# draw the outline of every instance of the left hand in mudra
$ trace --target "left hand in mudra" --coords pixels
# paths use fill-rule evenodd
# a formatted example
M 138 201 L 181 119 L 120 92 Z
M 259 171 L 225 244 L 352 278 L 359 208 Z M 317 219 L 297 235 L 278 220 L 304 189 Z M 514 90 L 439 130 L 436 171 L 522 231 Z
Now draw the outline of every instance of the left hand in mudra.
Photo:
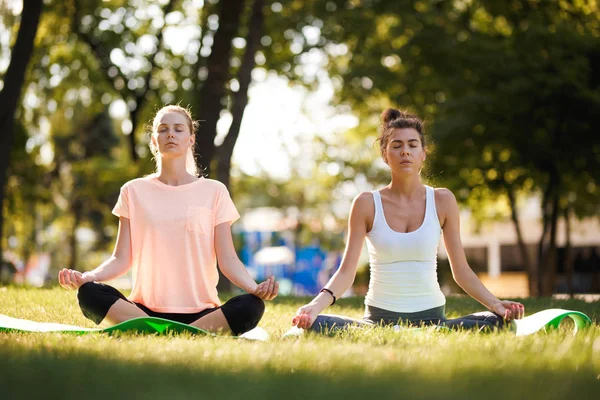
M 506 320 L 520 319 L 524 317 L 525 313 L 524 307 L 521 303 L 510 301 L 503 300 L 505 301 L 499 301 L 493 304 L 490 308 L 491 311 L 501 316 Z
M 279 287 L 279 283 L 275 281 L 274 277 L 270 276 L 267 280 L 258 284 L 255 290 L 250 293 L 264 300 L 272 300 L 277 296 Z

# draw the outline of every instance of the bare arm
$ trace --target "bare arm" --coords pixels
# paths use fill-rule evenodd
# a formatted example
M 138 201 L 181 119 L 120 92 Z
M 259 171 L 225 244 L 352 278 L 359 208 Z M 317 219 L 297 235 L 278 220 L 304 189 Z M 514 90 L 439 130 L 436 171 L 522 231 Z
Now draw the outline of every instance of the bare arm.
M 467 293 L 487 308 L 495 312 L 508 318 L 512 317 L 519 318 L 522 316 L 524 309 L 520 310 L 516 305 L 523 306 L 518 303 L 501 301 L 492 294 L 483 284 L 470 267 L 466 258 L 460 236 L 460 224 L 459 209 L 455 198 L 451 191 L 444 189 L 438 189 L 436 192 L 436 202 L 440 211 L 444 242 L 447 251 L 454 280 Z
M 270 278 L 258 285 L 247 271 L 247 269 L 239 259 L 235 250 L 232 237 L 230 224 L 227 222 L 216 226 L 214 231 L 215 239 L 215 249 L 219 266 L 224 275 L 237 286 L 251 294 L 253 294 L 265 300 L 270 300 L 277 296 L 278 289 L 278 283 Z
M 131 268 L 131 247 L 130 222 L 128 218 L 120 217 L 117 238 L 115 248 L 111 257 L 99 266 L 93 270 L 82 274 L 76 271 L 64 269 L 59 272 L 59 283 L 64 287 L 68 289 L 77 289 L 86 282 L 97 281 L 101 282 L 110 280 L 124 275 Z
M 342 295 L 352 284 L 355 278 L 359 260 L 367 232 L 367 223 L 369 214 L 373 214 L 373 199 L 371 194 L 367 193 L 362 193 L 356 197 L 352 205 L 348 225 L 348 239 L 340 267 L 324 287 L 332 291 L 336 298 Z M 301 328 L 309 328 L 318 314 L 328 307 L 333 301 L 331 294 L 325 292 L 321 292 L 307 305 L 299 309 L 297 314 L 292 322 Z

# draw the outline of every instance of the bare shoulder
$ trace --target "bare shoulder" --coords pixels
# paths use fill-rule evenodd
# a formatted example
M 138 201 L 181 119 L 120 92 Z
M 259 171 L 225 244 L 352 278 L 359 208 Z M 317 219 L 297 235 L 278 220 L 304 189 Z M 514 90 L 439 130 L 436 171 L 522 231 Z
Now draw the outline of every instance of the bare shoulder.
M 354 199 L 352 204 L 352 208 L 350 214 L 350 224 L 359 224 L 365 227 L 367 233 L 372 228 L 375 211 L 374 200 L 372 192 L 360 192 Z
M 360 192 L 354 199 L 353 203 L 357 205 L 364 206 L 365 206 L 369 204 L 373 205 L 373 194 L 370 192 Z
M 452 191 L 446 188 L 435 188 L 434 191 L 436 206 L 444 208 L 451 206 L 457 203 L 456 199 Z
M 370 192 L 361 192 L 353 200 L 351 213 L 355 215 L 361 215 L 365 216 L 374 214 L 374 209 L 373 194 Z
M 362 210 L 365 210 L 374 209 L 374 201 L 373 194 L 370 192 L 361 192 L 354 198 L 352 206 L 354 210 L 354 208 L 358 208 Z
M 436 208 L 438 216 L 439 221 L 442 228 L 446 226 L 446 221 L 449 216 L 458 215 L 458 207 L 456 199 L 452 191 L 446 188 L 435 188 L 434 193 Z

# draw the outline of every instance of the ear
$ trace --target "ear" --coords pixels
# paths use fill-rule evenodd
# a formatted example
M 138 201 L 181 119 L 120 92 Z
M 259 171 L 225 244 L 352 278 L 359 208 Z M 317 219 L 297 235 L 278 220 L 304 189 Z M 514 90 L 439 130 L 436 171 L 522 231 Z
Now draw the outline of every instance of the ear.
M 190 137 L 190 146 L 193 147 L 195 143 L 195 134 L 191 134 Z
M 158 148 L 157 139 L 156 141 L 156 136 L 153 132 L 150 136 L 151 138 L 151 142 L 154 147 Z

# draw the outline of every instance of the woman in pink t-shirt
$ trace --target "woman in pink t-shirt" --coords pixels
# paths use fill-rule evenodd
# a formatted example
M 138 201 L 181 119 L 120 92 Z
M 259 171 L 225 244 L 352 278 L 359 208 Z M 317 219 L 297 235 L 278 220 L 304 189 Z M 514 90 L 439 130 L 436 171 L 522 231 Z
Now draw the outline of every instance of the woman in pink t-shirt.
M 193 154 L 196 123 L 187 109 L 171 105 L 158 110 L 153 122 L 150 146 L 157 162 L 157 173 L 127 182 L 123 187 L 113 213 L 119 217 L 119 230 L 113 256 L 94 270 L 86 273 L 64 269 L 59 272 L 59 282 L 65 289 L 78 289 L 78 300 L 84 315 L 97 324 L 108 326 L 139 317 L 154 316 L 189 324 L 208 331 L 241 334 L 256 327 L 264 312 L 264 300 L 272 300 L 278 294 L 278 285 L 272 277 L 259 284 L 252 279 L 238 257 L 234 249 L 230 225 L 240 217 L 225 186 L 217 181 L 199 177 Z M 216 285 L 218 281 L 217 260 L 224 275 L 248 293 L 233 298 L 221 305 L 217 295 Z M 133 289 L 128 298 L 113 287 L 101 283 L 121 276 L 132 269 Z

